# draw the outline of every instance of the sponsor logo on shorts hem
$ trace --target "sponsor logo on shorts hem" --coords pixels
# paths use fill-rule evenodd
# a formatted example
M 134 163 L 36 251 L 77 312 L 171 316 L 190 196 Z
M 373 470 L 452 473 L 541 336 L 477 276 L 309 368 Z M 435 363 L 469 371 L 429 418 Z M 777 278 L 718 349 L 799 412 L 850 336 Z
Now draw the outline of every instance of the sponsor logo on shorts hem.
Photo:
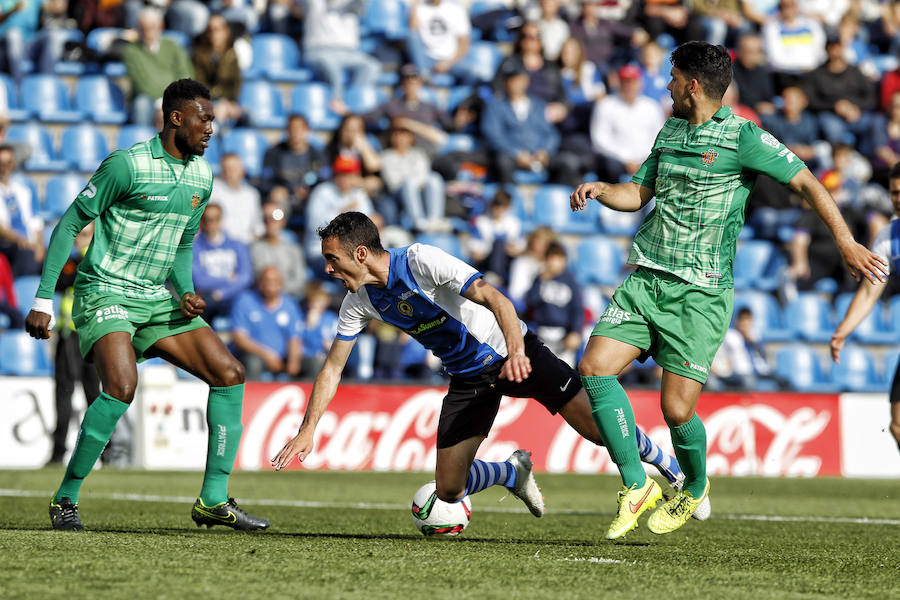
M 683 366 L 700 372 L 708 375 L 708 368 L 701 365 L 696 364 L 689 361 L 685 360 Z

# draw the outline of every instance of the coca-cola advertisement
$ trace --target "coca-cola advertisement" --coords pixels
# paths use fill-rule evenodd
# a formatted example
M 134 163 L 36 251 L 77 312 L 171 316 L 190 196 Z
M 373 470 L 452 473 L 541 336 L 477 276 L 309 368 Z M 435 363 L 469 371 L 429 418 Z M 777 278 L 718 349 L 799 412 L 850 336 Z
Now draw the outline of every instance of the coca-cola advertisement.
M 812 476 L 841 474 L 839 396 L 829 395 L 747 393 L 743 394 L 702 394 L 697 410 L 706 425 L 708 444 L 707 470 L 713 475 Z M 295 460 L 290 468 L 338 470 L 428 471 L 434 468 L 436 428 L 445 389 L 433 387 L 361 385 L 342 385 L 318 424 L 315 450 L 302 464 Z M 528 399 L 504 398 L 490 436 L 482 445 L 478 456 L 487 460 L 504 460 L 518 447 L 532 451 L 536 469 L 549 472 L 616 473 L 606 451 L 583 439 L 558 416 L 551 416 L 540 404 Z M 251 383 L 245 387 L 244 430 L 237 466 L 243 469 L 268 469 L 268 461 L 297 431 L 311 391 L 311 384 L 296 385 Z M 629 393 L 638 425 L 666 451 L 671 452 L 670 436 L 659 409 L 659 392 L 637 391 Z

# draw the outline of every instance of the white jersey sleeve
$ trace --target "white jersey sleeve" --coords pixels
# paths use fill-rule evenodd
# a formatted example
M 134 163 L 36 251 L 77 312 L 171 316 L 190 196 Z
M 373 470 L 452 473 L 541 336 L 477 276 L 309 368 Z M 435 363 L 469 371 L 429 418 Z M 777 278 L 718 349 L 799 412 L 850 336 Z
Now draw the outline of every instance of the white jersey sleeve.
M 434 246 L 419 244 L 414 244 L 408 248 L 407 256 L 411 272 L 423 290 L 429 297 L 434 298 L 436 290 L 442 287 L 460 295 L 464 294 L 469 285 L 476 279 L 481 276 L 480 272 L 472 266 Z
M 365 328 L 372 319 L 377 319 L 378 315 L 368 298 L 364 286 L 356 293 L 348 293 L 342 302 L 339 314 L 336 339 L 348 340 L 355 339 Z
M 872 252 L 884 260 L 890 269 L 891 257 L 891 235 L 893 223 L 889 223 L 879 231 L 872 245 Z

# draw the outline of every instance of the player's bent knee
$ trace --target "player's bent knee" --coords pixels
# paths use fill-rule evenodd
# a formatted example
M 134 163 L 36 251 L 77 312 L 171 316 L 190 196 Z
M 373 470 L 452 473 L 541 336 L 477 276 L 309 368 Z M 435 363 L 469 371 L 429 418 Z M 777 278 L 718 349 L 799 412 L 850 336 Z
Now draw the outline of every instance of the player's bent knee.
M 109 396 L 129 405 L 133 401 L 136 389 L 136 381 L 116 381 L 114 382 L 108 382 L 104 387 L 103 391 Z
M 695 411 L 689 407 L 664 407 L 663 412 L 664 420 L 669 427 L 676 427 L 685 424 L 693 418 Z
M 890 430 L 895 439 L 900 443 L 900 423 L 892 422 L 890 425 Z
M 243 384 L 245 380 L 245 367 L 236 358 L 232 357 L 227 361 L 213 375 L 210 385 L 217 387 L 228 387 Z
M 585 355 L 578 364 L 578 374 L 584 377 L 597 376 L 605 376 L 616 375 L 616 373 L 610 372 L 604 366 L 602 362 L 594 357 Z

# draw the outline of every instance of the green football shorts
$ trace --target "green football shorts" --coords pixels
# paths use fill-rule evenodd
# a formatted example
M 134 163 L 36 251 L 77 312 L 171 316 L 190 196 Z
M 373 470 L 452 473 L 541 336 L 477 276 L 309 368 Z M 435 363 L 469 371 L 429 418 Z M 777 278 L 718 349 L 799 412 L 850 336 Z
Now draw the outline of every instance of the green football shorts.
M 76 295 L 73 310 L 73 318 L 79 338 L 80 350 L 83 357 L 89 359 L 92 348 L 99 339 L 111 332 L 126 332 L 130 335 L 138 362 L 145 360 L 144 354 L 157 340 L 207 326 L 206 322 L 200 317 L 192 318 L 185 317 L 181 311 L 179 303 L 174 297 L 157 300 L 143 300 L 111 295 L 94 294 L 86 296 Z
M 733 289 L 710 289 L 690 284 L 672 274 L 640 267 L 619 286 L 606 310 L 592 331 L 592 336 L 604 336 L 624 342 L 645 351 L 642 360 L 649 354 L 665 370 L 705 383 L 715 354 L 723 341 L 731 320 L 734 293 Z

